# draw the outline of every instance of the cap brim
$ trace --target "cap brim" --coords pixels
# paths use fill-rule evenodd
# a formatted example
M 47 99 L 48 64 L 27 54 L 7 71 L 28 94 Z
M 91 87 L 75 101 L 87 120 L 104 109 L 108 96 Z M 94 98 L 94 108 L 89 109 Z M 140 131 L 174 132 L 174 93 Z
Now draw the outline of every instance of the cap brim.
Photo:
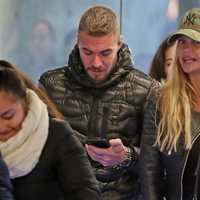
M 196 41 L 200 42 L 200 32 L 190 29 L 182 29 L 172 34 L 168 39 L 168 44 L 175 42 L 181 35 L 183 35 L 187 36 Z

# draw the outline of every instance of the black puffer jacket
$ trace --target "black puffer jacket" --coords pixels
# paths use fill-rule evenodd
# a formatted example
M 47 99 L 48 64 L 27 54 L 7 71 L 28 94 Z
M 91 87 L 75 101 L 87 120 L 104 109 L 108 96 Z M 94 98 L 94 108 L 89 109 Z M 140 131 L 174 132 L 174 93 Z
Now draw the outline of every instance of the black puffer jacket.
M 84 151 L 78 140 L 74 136 L 71 128 L 68 123 L 66 123 L 63 121 L 54 119 L 50 119 L 49 124 L 49 132 L 47 140 L 44 147 L 39 161 L 36 166 L 31 172 L 24 176 L 12 179 L 14 199 L 17 200 L 86 200 L 100 200 L 101 198 L 100 192 L 96 181 L 94 175 L 91 170 L 88 170 L 90 166 L 87 156 Z
M 153 97 L 152 102 L 150 99 L 147 106 L 144 121 L 144 126 L 142 134 L 141 146 L 140 165 L 140 175 L 142 194 L 142 200 L 161 200 L 165 199 L 170 200 L 192 200 L 194 195 L 194 191 L 196 178 L 194 175 L 196 168 L 199 154 L 200 144 L 200 113 L 194 112 L 192 114 L 193 118 L 192 123 L 192 140 L 193 146 L 191 151 L 184 149 L 184 141 L 181 137 L 177 146 L 177 152 L 173 151 L 165 150 L 161 152 L 159 148 L 154 146 L 156 139 L 156 132 L 157 128 L 155 124 L 155 120 L 159 121 L 159 113 L 155 114 L 155 101 Z M 197 191 L 198 191 L 198 199 L 200 198 L 199 187 Z
M 106 82 L 100 85 L 95 85 L 90 82 L 84 72 L 78 49 L 77 46 L 71 53 L 69 61 L 69 66 L 49 71 L 41 76 L 40 83 L 46 90 L 51 99 L 55 102 L 59 109 L 74 129 L 81 134 L 76 133 L 83 145 L 85 136 L 93 135 L 108 138 L 121 138 L 125 146 L 132 148 L 133 154 L 133 160 L 132 164 L 127 170 L 116 168 L 105 168 L 99 164 L 95 163 L 92 163 L 94 170 L 102 191 L 104 193 L 105 199 L 109 199 L 107 191 L 112 194 L 111 199 L 132 199 L 131 197 L 138 195 L 138 187 L 137 183 L 138 177 L 137 161 L 138 154 L 133 147 L 139 147 L 140 141 L 140 134 L 143 118 L 143 110 L 148 100 L 148 97 L 156 84 L 156 82 L 148 76 L 134 68 L 130 51 L 126 45 L 124 44 L 118 53 L 118 61 L 113 71 Z M 115 196 L 111 191 L 119 192 L 119 194 Z

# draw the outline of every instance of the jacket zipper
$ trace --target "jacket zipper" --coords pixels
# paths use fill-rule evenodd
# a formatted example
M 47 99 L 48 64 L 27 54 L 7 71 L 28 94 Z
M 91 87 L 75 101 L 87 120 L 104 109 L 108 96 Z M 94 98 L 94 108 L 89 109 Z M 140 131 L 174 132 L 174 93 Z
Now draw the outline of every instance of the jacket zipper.
M 109 109 L 108 106 L 105 106 L 103 109 L 103 114 L 102 125 L 101 136 L 103 136 L 105 138 L 107 130 L 106 131 L 107 127 L 108 113 Z
M 92 134 L 94 136 L 98 136 L 96 135 L 97 131 L 96 133 L 97 119 L 97 105 L 98 105 L 97 101 L 95 97 L 93 97 L 93 102 L 91 106 L 92 110 L 91 108 L 89 122 L 88 127 L 88 131 L 89 135 Z

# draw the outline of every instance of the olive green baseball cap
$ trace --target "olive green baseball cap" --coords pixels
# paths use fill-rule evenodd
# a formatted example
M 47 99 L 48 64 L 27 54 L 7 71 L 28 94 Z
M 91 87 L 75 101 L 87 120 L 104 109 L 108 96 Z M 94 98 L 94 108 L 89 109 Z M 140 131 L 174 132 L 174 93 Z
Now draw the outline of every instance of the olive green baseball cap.
M 196 41 L 200 42 L 200 8 L 193 8 L 185 13 L 182 18 L 177 32 L 173 33 L 169 36 L 168 43 L 171 43 L 178 39 L 181 35 L 183 35 L 187 36 Z

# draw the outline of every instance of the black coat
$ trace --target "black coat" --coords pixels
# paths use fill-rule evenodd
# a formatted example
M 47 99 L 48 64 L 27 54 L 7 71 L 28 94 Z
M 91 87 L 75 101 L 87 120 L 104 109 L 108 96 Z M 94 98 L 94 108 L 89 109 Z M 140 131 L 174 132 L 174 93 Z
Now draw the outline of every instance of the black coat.
M 138 174 L 137 163 L 138 153 L 136 150 L 140 144 L 140 133 L 142 125 L 144 108 L 148 100 L 149 95 L 153 90 L 156 83 L 153 79 L 134 68 L 132 61 L 131 54 L 127 46 L 124 44 L 118 53 L 118 60 L 114 69 L 109 76 L 107 81 L 101 84 L 96 85 L 90 82 L 82 67 L 82 63 L 80 58 L 79 51 L 77 47 L 71 53 L 69 61 L 69 66 L 49 71 L 40 78 L 40 84 L 46 89 L 47 93 L 57 106 L 66 119 L 75 130 L 78 131 L 77 136 L 83 145 L 85 142 L 85 136 L 96 136 L 110 139 L 113 138 L 121 138 L 124 145 L 130 147 L 133 153 L 132 157 L 133 157 L 131 166 L 127 169 L 111 168 L 107 168 L 100 165 L 99 163 L 91 162 L 105 199 L 109 199 L 110 195 L 114 199 L 131 199 L 138 196 Z
M 155 114 L 155 101 L 153 96 L 152 102 L 150 100 L 145 113 L 144 126 L 142 136 L 141 144 L 140 167 L 140 176 L 142 195 L 142 200 L 162 200 L 164 196 L 168 200 L 191 200 L 193 196 L 194 192 L 195 184 L 195 177 L 192 179 L 197 163 L 198 158 L 195 158 L 195 166 L 192 171 L 191 165 L 187 165 L 190 155 L 191 150 L 186 150 L 184 147 L 184 141 L 182 137 L 180 139 L 177 146 L 177 152 L 173 151 L 165 150 L 161 152 L 159 148 L 154 146 L 156 139 L 156 132 L 157 128 L 154 122 L 159 120 L 159 113 Z M 197 154 L 199 154 L 200 144 L 200 125 L 199 127 L 200 119 L 200 114 L 195 112 L 192 113 L 193 118 L 192 123 L 192 138 L 193 148 L 196 144 Z M 191 173 L 189 178 L 190 182 L 185 180 L 188 172 Z M 184 188 L 188 189 L 188 185 L 192 190 L 190 193 L 186 192 Z
M 12 189 L 11 180 L 10 182 L 9 172 L 7 167 L 4 161 L 1 156 L 0 154 L 0 200 L 13 200 Z
M 15 200 L 61 200 L 61 195 L 67 200 L 96 200 L 100 199 L 100 194 L 94 175 L 90 169 L 90 165 L 86 154 L 81 145 L 74 135 L 70 127 L 66 122 L 59 120 L 51 119 L 49 125 L 49 134 L 45 145 L 41 155 L 38 163 L 34 169 L 28 174 L 22 177 L 16 178 L 12 180 Z

